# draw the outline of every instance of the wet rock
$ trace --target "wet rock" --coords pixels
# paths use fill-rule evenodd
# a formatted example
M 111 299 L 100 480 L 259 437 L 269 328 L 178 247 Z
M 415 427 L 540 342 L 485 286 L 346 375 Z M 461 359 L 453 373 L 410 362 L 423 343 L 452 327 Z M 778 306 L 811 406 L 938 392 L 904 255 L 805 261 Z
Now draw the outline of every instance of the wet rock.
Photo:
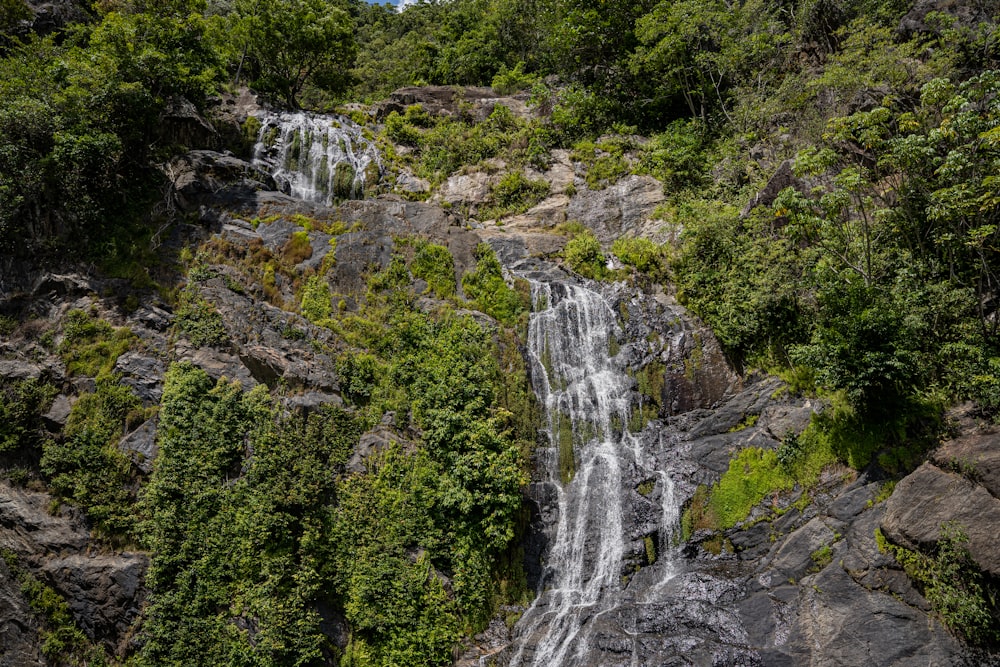
M 952 522 L 958 524 L 968 537 L 968 550 L 978 566 L 994 576 L 1000 575 L 1000 553 L 996 548 L 996 536 L 1000 530 L 1000 502 L 983 487 L 971 482 L 958 474 L 944 471 L 928 462 L 899 482 L 887 503 L 882 529 L 888 539 L 911 549 L 929 550 L 940 540 L 942 525 Z

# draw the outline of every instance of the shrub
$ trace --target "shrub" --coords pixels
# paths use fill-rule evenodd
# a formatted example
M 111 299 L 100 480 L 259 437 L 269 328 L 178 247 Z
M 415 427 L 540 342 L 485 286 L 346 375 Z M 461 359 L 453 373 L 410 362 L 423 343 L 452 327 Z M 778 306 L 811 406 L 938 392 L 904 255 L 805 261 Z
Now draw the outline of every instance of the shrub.
M 666 250 L 665 246 L 658 246 L 648 239 L 620 237 L 614 241 L 611 250 L 623 263 L 633 267 L 657 281 L 666 279 L 667 273 Z
M 433 291 L 437 297 L 443 299 L 454 295 L 456 290 L 454 261 L 450 252 L 447 247 L 421 240 L 416 242 L 416 251 L 410 265 L 410 269 L 414 276 L 427 282 L 429 291 Z
M 69 311 L 63 326 L 63 340 L 59 349 L 70 375 L 84 375 L 94 377 L 111 372 L 119 356 L 129 349 L 135 340 L 134 335 L 126 328 L 113 328 L 110 324 L 79 309 Z
M 300 311 L 302 315 L 312 322 L 318 322 L 329 317 L 332 312 L 332 297 L 329 285 L 325 278 L 321 276 L 310 276 L 302 287 Z
M 175 314 L 174 325 L 192 344 L 199 347 L 208 346 L 218 346 L 227 342 L 228 334 L 224 325 L 221 315 L 214 306 L 203 298 L 196 288 L 189 286 L 182 292 L 179 305 Z
M 572 270 L 585 277 L 600 280 L 606 273 L 606 259 L 603 253 L 600 242 L 590 230 L 586 230 L 570 240 L 566 245 L 563 252 L 563 256 L 566 262 Z
M 481 217 L 486 218 L 498 218 L 505 215 L 523 213 L 546 197 L 549 192 L 549 186 L 546 181 L 529 179 L 520 171 L 506 173 L 490 190 L 490 204 L 482 210 Z

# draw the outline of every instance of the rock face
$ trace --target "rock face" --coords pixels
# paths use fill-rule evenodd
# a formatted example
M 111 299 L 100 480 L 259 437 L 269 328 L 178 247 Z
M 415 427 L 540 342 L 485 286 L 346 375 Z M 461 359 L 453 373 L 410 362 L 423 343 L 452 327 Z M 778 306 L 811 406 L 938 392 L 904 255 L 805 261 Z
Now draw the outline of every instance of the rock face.
M 46 510 L 52 499 L 46 494 L 14 488 L 0 481 L 0 551 L 13 555 L 19 566 L 27 569 L 34 577 L 51 586 L 68 601 L 71 612 L 77 624 L 90 638 L 104 643 L 120 653 L 125 650 L 132 623 L 138 618 L 146 593 L 142 583 L 149 560 L 145 554 L 91 552 L 91 538 L 82 517 L 67 509 L 54 516 Z M 36 622 L 30 612 L 26 613 L 24 600 L 19 594 L 20 584 L 14 580 L 10 568 L 0 559 L 0 600 L 7 599 L 9 604 L 0 605 L 0 635 L 10 640 L 0 643 L 0 665 L 45 664 L 39 660 Z
M 997 496 L 1000 480 L 1000 433 L 970 434 L 946 443 L 932 455 L 932 462 L 926 462 L 899 483 L 888 501 L 882 529 L 888 539 L 909 549 L 932 550 L 941 537 L 942 526 L 956 523 L 968 538 L 967 549 L 978 567 L 995 577 L 1000 575 L 1000 554 L 996 547 L 996 536 L 1000 526 L 1000 501 Z

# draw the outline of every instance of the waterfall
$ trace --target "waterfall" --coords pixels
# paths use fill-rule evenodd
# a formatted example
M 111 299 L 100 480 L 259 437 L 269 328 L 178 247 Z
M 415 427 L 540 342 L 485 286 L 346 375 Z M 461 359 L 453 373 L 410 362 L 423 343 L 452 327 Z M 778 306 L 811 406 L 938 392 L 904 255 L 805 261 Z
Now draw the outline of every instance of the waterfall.
M 374 142 L 364 137 L 361 127 L 344 117 L 315 114 L 304 112 L 267 113 L 258 119 L 261 125 L 252 159 L 253 164 L 270 173 L 281 186 L 293 196 L 305 200 L 329 205 L 338 200 L 363 197 L 366 189 L 376 184 L 381 176 L 382 164 Z
M 612 308 L 600 294 L 583 286 L 558 282 L 532 282 L 533 311 L 529 326 L 529 350 L 534 388 L 546 412 L 545 429 L 550 445 L 539 450 L 539 464 L 544 484 L 555 490 L 558 506 L 558 521 L 547 559 L 540 594 L 519 622 L 508 664 L 518 667 L 587 664 L 596 619 L 626 603 L 635 605 L 638 592 L 628 590 L 625 548 L 630 539 L 625 527 L 636 480 L 655 480 L 662 506 L 661 511 L 656 578 L 643 587 L 647 595 L 674 575 L 667 554 L 678 515 L 670 477 L 643 448 L 641 438 L 629 430 L 636 405 L 635 381 L 612 353 L 622 332 Z M 621 639 L 635 653 L 625 627 Z

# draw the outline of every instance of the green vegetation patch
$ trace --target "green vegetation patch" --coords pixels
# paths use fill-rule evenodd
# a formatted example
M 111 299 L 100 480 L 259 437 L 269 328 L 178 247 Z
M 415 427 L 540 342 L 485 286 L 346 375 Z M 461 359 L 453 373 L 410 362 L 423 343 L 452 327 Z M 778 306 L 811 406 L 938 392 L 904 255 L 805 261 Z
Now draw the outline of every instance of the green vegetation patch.
M 918 585 L 933 608 L 950 629 L 974 645 L 994 644 L 1000 637 L 1000 610 L 997 606 L 997 593 L 994 583 L 985 576 L 972 559 L 967 548 L 968 537 L 963 528 L 955 523 L 946 523 L 941 526 L 939 539 L 933 552 L 929 555 L 892 544 L 878 528 L 875 535 L 879 550 L 892 555 L 903 567 L 909 577 Z
M 32 379 L 28 379 L 12 382 L 7 382 L 0 385 L 0 455 L 19 450 L 29 450 L 40 444 L 41 415 L 45 413 L 58 391 L 55 386 Z
M 74 404 L 62 436 L 44 443 L 40 466 L 55 494 L 78 505 L 85 510 L 99 535 L 112 541 L 133 542 L 137 541 L 136 488 L 133 483 L 137 473 L 128 457 L 118 450 L 117 445 L 124 432 L 141 424 L 149 416 L 129 387 L 119 384 L 117 377 L 105 376 L 97 380 L 95 393 L 82 394 Z
M 490 189 L 490 197 L 489 202 L 480 212 L 479 217 L 486 219 L 498 219 L 507 215 L 523 213 L 544 199 L 549 193 L 549 186 L 546 181 L 539 179 L 530 179 L 521 171 L 514 171 L 506 174 L 494 185 Z
M 199 347 L 206 346 L 221 346 L 228 342 L 228 335 L 220 313 L 213 305 L 203 298 L 197 288 L 193 286 L 189 286 L 182 291 L 175 314 L 174 325 L 192 344 Z
M 475 252 L 477 263 L 475 270 L 464 275 L 462 279 L 463 290 L 468 298 L 473 301 L 477 309 L 487 314 L 508 326 L 513 326 L 526 316 L 530 306 L 530 286 L 523 281 L 515 281 L 515 289 L 510 288 L 504 279 L 501 265 L 491 247 L 484 243 L 479 243 Z
M 118 358 L 136 342 L 134 335 L 126 328 L 115 328 L 105 321 L 77 308 L 68 312 L 63 324 L 63 340 L 58 349 L 71 375 L 82 375 L 94 377 L 111 373 Z

